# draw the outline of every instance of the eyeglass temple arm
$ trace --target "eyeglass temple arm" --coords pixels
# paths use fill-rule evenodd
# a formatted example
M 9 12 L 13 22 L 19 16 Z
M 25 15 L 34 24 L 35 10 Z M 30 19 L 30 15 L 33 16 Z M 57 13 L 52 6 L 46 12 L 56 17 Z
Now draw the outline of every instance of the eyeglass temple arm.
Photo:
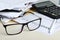
M 3 15 L 0 15 L 0 19 L 3 18 L 8 18 L 8 19 L 10 18 Z
M 35 15 L 33 11 L 29 11 L 29 10 L 26 12 L 25 11 L 23 15 L 27 14 L 26 13 L 30 13 L 38 17 L 40 16 Z
M 0 12 L 21 12 L 23 10 L 19 10 L 9 9 L 3 9 L 5 10 L 1 10 Z

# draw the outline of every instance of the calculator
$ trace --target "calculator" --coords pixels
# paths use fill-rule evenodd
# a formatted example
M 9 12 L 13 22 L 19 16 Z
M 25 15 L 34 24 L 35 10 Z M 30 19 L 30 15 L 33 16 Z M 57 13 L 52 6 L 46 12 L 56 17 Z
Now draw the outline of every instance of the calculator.
M 50 1 L 46 1 L 44 2 L 40 2 L 32 5 L 32 8 L 36 9 L 34 10 L 39 13 L 47 16 L 54 19 L 59 19 L 60 17 L 60 7 L 56 6 L 55 4 Z

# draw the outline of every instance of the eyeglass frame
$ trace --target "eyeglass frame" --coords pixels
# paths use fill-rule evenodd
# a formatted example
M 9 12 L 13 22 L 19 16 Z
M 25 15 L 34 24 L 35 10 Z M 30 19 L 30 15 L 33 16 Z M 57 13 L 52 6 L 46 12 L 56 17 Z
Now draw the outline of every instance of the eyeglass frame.
M 2 21 L 0 22 L 3 24 L 3 28 L 4 27 L 7 34 L 8 35 L 16 35 L 22 32 L 25 25 L 27 25 L 27 27 L 29 31 L 33 31 L 39 28 L 41 24 L 41 18 L 39 18 L 34 20 L 33 20 L 26 23 L 17 23 L 16 21 L 16 24 L 10 24 L 4 25 Z M 7 26 L 15 25 L 19 25 L 22 24 L 21 32 L 13 34 L 9 34 L 7 31 Z M 40 20 L 39 26 L 35 29 L 31 30 L 29 29 L 28 25 L 30 22 L 37 21 L 35 20 Z M 34 15 L 34 13 L 30 12 L 25 12 L 23 15 L 27 14 L 25 13 L 30 13 Z M 19 18 L 18 16 L 17 18 Z

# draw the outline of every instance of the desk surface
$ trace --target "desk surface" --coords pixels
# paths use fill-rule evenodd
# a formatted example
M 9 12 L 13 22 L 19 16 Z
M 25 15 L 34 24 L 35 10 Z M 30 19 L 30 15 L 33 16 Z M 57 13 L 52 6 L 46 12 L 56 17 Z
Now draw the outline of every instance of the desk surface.
M 41 32 L 31 31 L 24 30 L 21 34 L 16 35 L 12 36 L 11 34 L 11 36 L 7 35 L 6 34 L 3 26 L 2 25 L 0 21 L 0 40 L 60 40 L 60 31 L 57 32 L 52 35 L 48 35 Z
M 57 32 L 50 36 L 50 35 L 45 34 L 41 32 L 31 31 L 33 32 L 28 31 L 24 31 L 20 34 L 12 36 L 6 35 L 4 28 L 1 23 L 0 21 L 0 40 L 60 40 L 60 31 Z M 39 1 L 43 1 L 45 0 L 41 0 Z

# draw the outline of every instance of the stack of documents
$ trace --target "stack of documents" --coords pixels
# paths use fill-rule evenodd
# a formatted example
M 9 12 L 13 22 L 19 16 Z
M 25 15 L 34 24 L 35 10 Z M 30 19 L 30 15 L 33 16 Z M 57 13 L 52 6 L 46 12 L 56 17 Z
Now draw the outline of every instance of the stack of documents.
M 21 10 L 23 11 L 19 12 L 15 12 L 17 13 L 13 12 L 0 12 L 0 15 L 6 16 L 7 17 L 12 18 L 20 16 L 22 16 L 26 10 L 27 11 L 30 7 L 31 9 L 32 5 L 28 5 L 29 2 L 32 2 L 34 3 L 39 0 L 9 0 L 11 1 L 7 0 L 0 0 L 0 10 L 8 9 Z M 4 19 L 6 22 L 7 18 Z M 27 4 L 27 5 L 24 4 L 28 3 Z M 8 19 L 8 20 L 9 20 L 10 19 Z

